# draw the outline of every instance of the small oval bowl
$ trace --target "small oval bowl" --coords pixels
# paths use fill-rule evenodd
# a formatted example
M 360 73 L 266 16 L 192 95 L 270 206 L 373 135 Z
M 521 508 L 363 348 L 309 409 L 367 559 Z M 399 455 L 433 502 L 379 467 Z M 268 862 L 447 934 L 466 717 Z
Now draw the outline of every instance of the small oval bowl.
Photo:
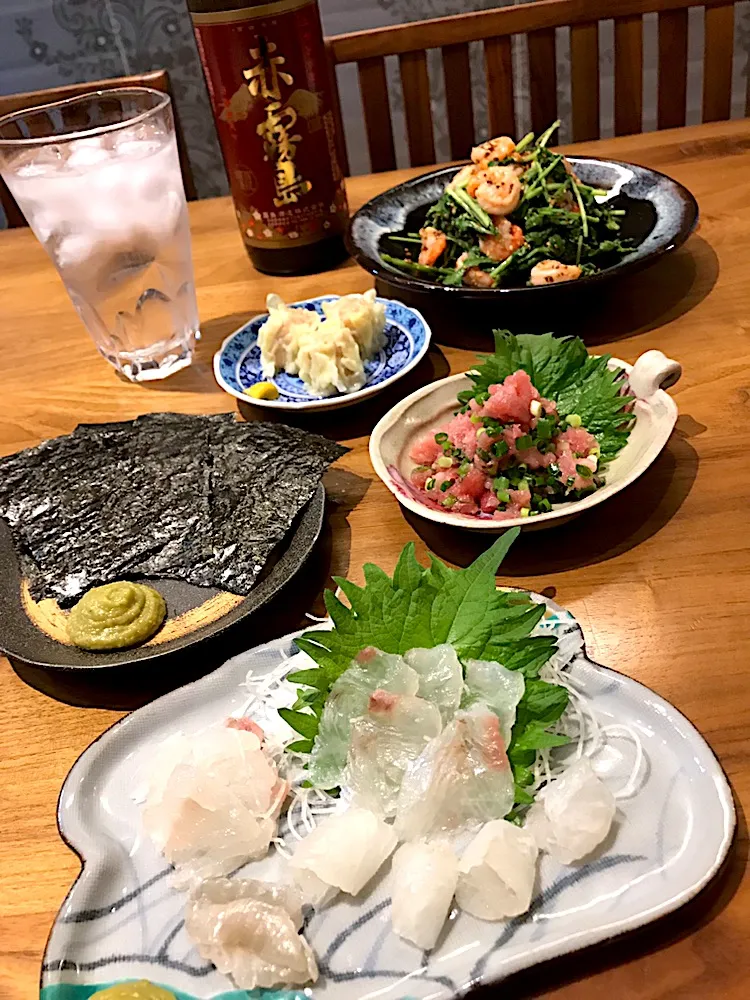
M 677 418 L 677 405 L 664 390 L 677 382 L 682 372 L 681 366 L 659 351 L 651 350 L 642 355 L 633 366 L 614 358 L 609 363 L 610 368 L 623 368 L 628 375 L 630 394 L 635 396 L 634 409 L 636 420 L 626 445 L 615 459 L 608 465 L 604 485 L 583 499 L 555 505 L 551 512 L 524 518 L 496 520 L 435 509 L 423 503 L 409 481 L 409 476 L 416 463 L 408 456 L 414 442 L 434 427 L 444 424 L 457 409 L 457 393 L 472 386 L 467 373 L 457 374 L 430 384 L 411 394 L 385 414 L 375 427 L 370 438 L 370 458 L 376 473 L 403 506 L 414 513 L 434 522 L 477 531 L 499 534 L 512 527 L 535 530 L 557 526 L 603 502 L 628 486 L 646 471 L 666 445 Z
M 431 338 L 431 329 L 420 312 L 395 300 L 379 298 L 378 302 L 386 306 L 386 344 L 373 359 L 365 363 L 366 383 L 361 389 L 348 393 L 339 393 L 326 397 L 313 395 L 299 377 L 281 371 L 272 379 L 267 379 L 262 373 L 260 365 L 260 350 L 257 344 L 258 333 L 269 314 L 259 315 L 226 338 L 214 358 L 214 375 L 221 388 L 244 402 L 271 409 L 300 411 L 333 409 L 354 404 L 379 392 L 412 370 L 427 352 Z M 259 399 L 249 396 L 245 390 L 257 383 L 271 380 L 279 391 L 278 399 Z M 339 299 L 339 295 L 326 295 L 289 304 L 323 314 L 322 304 Z

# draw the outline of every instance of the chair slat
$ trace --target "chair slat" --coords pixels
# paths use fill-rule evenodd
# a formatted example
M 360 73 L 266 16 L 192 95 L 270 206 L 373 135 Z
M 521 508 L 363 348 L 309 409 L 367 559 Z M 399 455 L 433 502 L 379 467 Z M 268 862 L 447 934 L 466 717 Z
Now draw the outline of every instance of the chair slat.
M 350 172 L 343 119 L 340 101 L 340 96 L 336 72 L 336 66 L 332 58 L 330 43 L 326 40 L 325 44 L 327 59 L 328 76 L 332 99 L 332 109 L 337 135 L 337 141 L 336 145 L 340 168 L 344 176 L 348 176 Z
M 470 149 L 474 144 L 474 126 L 471 75 L 468 43 L 459 44 L 442 47 L 442 56 L 451 157 L 455 159 L 463 159 L 467 157 Z
M 733 43 L 734 29 L 734 9 L 732 4 L 722 7 L 706 8 L 704 29 L 705 35 L 704 59 L 703 100 L 703 121 L 723 120 L 730 118 L 731 102 Z
M 641 15 L 617 19 L 614 24 L 615 44 L 615 100 L 614 113 L 615 135 L 621 135 L 642 132 L 643 74 L 643 23 Z
M 402 53 L 399 58 L 410 161 L 412 167 L 435 163 L 435 152 L 429 81 L 425 51 Z
M 657 118 L 659 129 L 683 126 L 686 120 L 687 51 L 688 31 L 688 9 L 661 12 L 658 17 L 658 81 Z
M 574 25 L 570 30 L 571 85 L 572 105 L 572 141 L 581 141 L 599 138 L 600 97 L 599 92 L 599 55 L 598 22 L 588 24 Z
M 484 53 L 488 114 L 489 136 L 494 137 L 505 134 L 515 137 L 514 88 L 511 40 L 509 36 L 487 38 L 484 42 Z
M 557 118 L 557 90 L 555 28 L 547 28 L 537 31 L 529 32 L 527 36 L 529 60 L 529 82 L 532 129 L 539 134 Z
M 370 160 L 371 170 L 376 172 L 396 169 L 396 159 L 388 94 L 385 60 L 380 56 L 361 60 L 357 65 Z

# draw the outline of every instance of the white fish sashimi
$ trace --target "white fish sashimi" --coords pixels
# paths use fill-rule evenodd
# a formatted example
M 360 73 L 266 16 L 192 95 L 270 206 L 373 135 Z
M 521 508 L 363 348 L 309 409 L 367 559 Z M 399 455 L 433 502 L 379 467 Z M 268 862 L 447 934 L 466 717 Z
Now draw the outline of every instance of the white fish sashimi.
M 497 661 L 467 660 L 465 666 L 465 682 L 468 690 L 467 705 L 479 702 L 486 704 L 500 719 L 501 729 L 506 745 L 510 742 L 512 727 L 516 718 L 516 708 L 524 694 L 525 686 L 525 679 L 519 671 L 511 671 Z
M 535 839 L 539 847 L 561 863 L 569 864 L 584 858 L 603 842 L 609 833 L 616 812 L 616 802 L 612 792 L 595 774 L 588 759 L 583 758 L 574 763 L 538 793 L 537 800 L 527 813 L 525 827 Z
M 201 957 L 213 963 L 219 971 L 231 977 L 238 988 L 248 990 L 293 984 L 300 985 L 317 979 L 318 971 L 313 952 L 299 930 L 302 925 L 301 901 L 296 890 L 289 886 L 278 886 L 253 880 L 214 879 L 204 882 L 193 891 L 186 907 L 185 926 Z
M 530 906 L 536 874 L 538 849 L 534 839 L 529 832 L 501 818 L 485 824 L 468 846 L 460 859 L 456 901 L 461 909 L 484 920 L 497 920 L 525 913 Z
M 334 683 L 325 704 L 308 766 L 308 778 L 314 787 L 326 789 L 341 785 L 350 741 L 352 720 L 366 713 L 370 696 L 377 688 L 399 694 L 416 695 L 419 685 L 419 678 L 400 656 L 384 653 L 369 647 L 360 652 L 356 660 Z
M 478 706 L 468 711 L 459 711 L 455 718 L 409 767 L 402 783 L 397 806 L 395 826 L 400 839 L 407 841 L 438 836 L 442 833 L 505 817 L 512 807 L 514 800 L 514 783 L 497 716 L 484 706 Z
M 273 762 L 262 749 L 261 740 L 256 732 L 217 726 L 189 738 L 181 734 L 164 742 L 154 755 L 151 770 L 152 775 L 142 814 L 144 828 L 156 846 L 175 867 L 173 885 L 183 888 L 200 879 L 224 875 L 249 860 L 264 857 L 276 832 L 278 815 L 288 790 L 288 784 L 280 779 Z
M 374 876 L 396 847 L 397 837 L 392 827 L 369 810 L 353 807 L 344 812 L 327 817 L 298 845 L 290 862 L 295 880 L 299 871 L 310 871 L 321 881 L 354 896 Z
M 258 344 L 261 354 L 261 367 L 264 377 L 271 378 L 277 371 L 284 370 L 295 375 L 299 369 L 297 359 L 302 339 L 315 331 L 320 327 L 322 320 L 317 312 L 303 308 L 289 308 L 278 295 L 272 293 L 267 296 L 266 304 L 269 315 L 258 331 Z
M 395 814 L 398 795 L 405 771 L 411 762 L 421 753 L 428 741 L 438 735 L 442 727 L 440 712 L 436 706 L 418 697 L 396 694 L 378 688 L 370 697 L 367 712 L 352 721 L 351 738 L 344 781 L 354 794 L 354 803 L 383 816 L 391 816 Z
M 376 293 L 373 288 L 362 294 L 356 293 L 345 295 L 331 302 L 323 303 L 322 308 L 327 319 L 335 319 L 348 328 L 357 342 L 363 360 L 369 359 L 384 346 L 386 339 L 384 332 L 386 319 L 386 306 L 376 301 Z
M 414 648 L 406 653 L 404 659 L 419 675 L 418 696 L 431 702 L 439 708 L 444 724 L 450 721 L 459 707 L 463 691 L 463 669 L 454 648 L 448 643 L 432 648 Z
M 447 843 L 437 842 L 416 842 L 403 844 L 397 849 L 392 862 L 392 923 L 394 932 L 425 951 L 434 947 L 450 910 L 458 879 L 458 862 L 453 850 Z

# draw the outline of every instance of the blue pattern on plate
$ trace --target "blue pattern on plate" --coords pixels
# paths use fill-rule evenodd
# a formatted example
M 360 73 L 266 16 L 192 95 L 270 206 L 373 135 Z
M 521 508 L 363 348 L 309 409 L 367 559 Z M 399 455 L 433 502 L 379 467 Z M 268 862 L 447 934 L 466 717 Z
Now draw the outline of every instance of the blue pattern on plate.
M 386 306 L 386 345 L 373 359 L 365 363 L 366 381 L 362 390 L 378 385 L 401 373 L 422 352 L 428 335 L 426 324 L 419 314 L 404 304 L 391 299 L 377 299 Z M 260 369 L 260 350 L 257 344 L 258 331 L 267 318 L 267 313 L 256 317 L 235 333 L 224 343 L 219 356 L 218 368 L 220 374 L 229 387 L 241 393 L 259 381 L 266 381 Z M 332 397 L 322 397 L 311 394 L 299 377 L 280 372 L 272 380 L 279 390 L 279 402 L 304 403 Z M 328 295 L 293 304 L 323 314 L 322 304 L 337 299 L 337 295 Z

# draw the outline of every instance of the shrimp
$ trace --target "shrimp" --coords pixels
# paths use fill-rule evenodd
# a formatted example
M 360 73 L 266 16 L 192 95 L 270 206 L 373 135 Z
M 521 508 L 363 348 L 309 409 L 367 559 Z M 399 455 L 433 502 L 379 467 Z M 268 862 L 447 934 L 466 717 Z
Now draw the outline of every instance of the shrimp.
M 490 214 L 504 216 L 513 212 L 518 207 L 522 193 L 522 185 L 514 168 L 493 166 L 483 170 L 468 184 L 466 189 L 469 194 L 475 198 L 480 207 Z
M 447 190 L 451 190 L 464 187 L 472 178 L 476 170 L 476 165 L 472 163 L 465 166 L 458 171 L 447 185 Z
M 484 236 L 479 239 L 479 246 L 482 253 L 496 261 L 504 261 L 524 245 L 525 239 L 522 229 L 501 216 L 493 217 L 493 222 L 499 234 L 493 236 Z
M 580 267 L 576 265 L 567 265 L 552 259 L 547 259 L 532 267 L 530 274 L 530 284 L 536 286 L 569 281 L 578 279 L 582 272 Z
M 486 271 L 479 267 L 473 266 L 466 269 L 463 276 L 463 284 L 470 287 L 481 288 L 489 288 L 495 286 L 495 279 Z
M 422 265 L 431 266 L 435 264 L 438 259 L 445 250 L 447 246 L 447 239 L 444 233 L 433 227 L 426 227 L 418 231 L 422 241 L 422 247 L 418 259 L 418 263 Z
M 487 141 L 473 148 L 471 152 L 471 158 L 473 163 L 482 167 L 486 167 L 492 159 L 503 160 L 512 156 L 516 148 L 515 142 L 509 136 L 501 136 Z

